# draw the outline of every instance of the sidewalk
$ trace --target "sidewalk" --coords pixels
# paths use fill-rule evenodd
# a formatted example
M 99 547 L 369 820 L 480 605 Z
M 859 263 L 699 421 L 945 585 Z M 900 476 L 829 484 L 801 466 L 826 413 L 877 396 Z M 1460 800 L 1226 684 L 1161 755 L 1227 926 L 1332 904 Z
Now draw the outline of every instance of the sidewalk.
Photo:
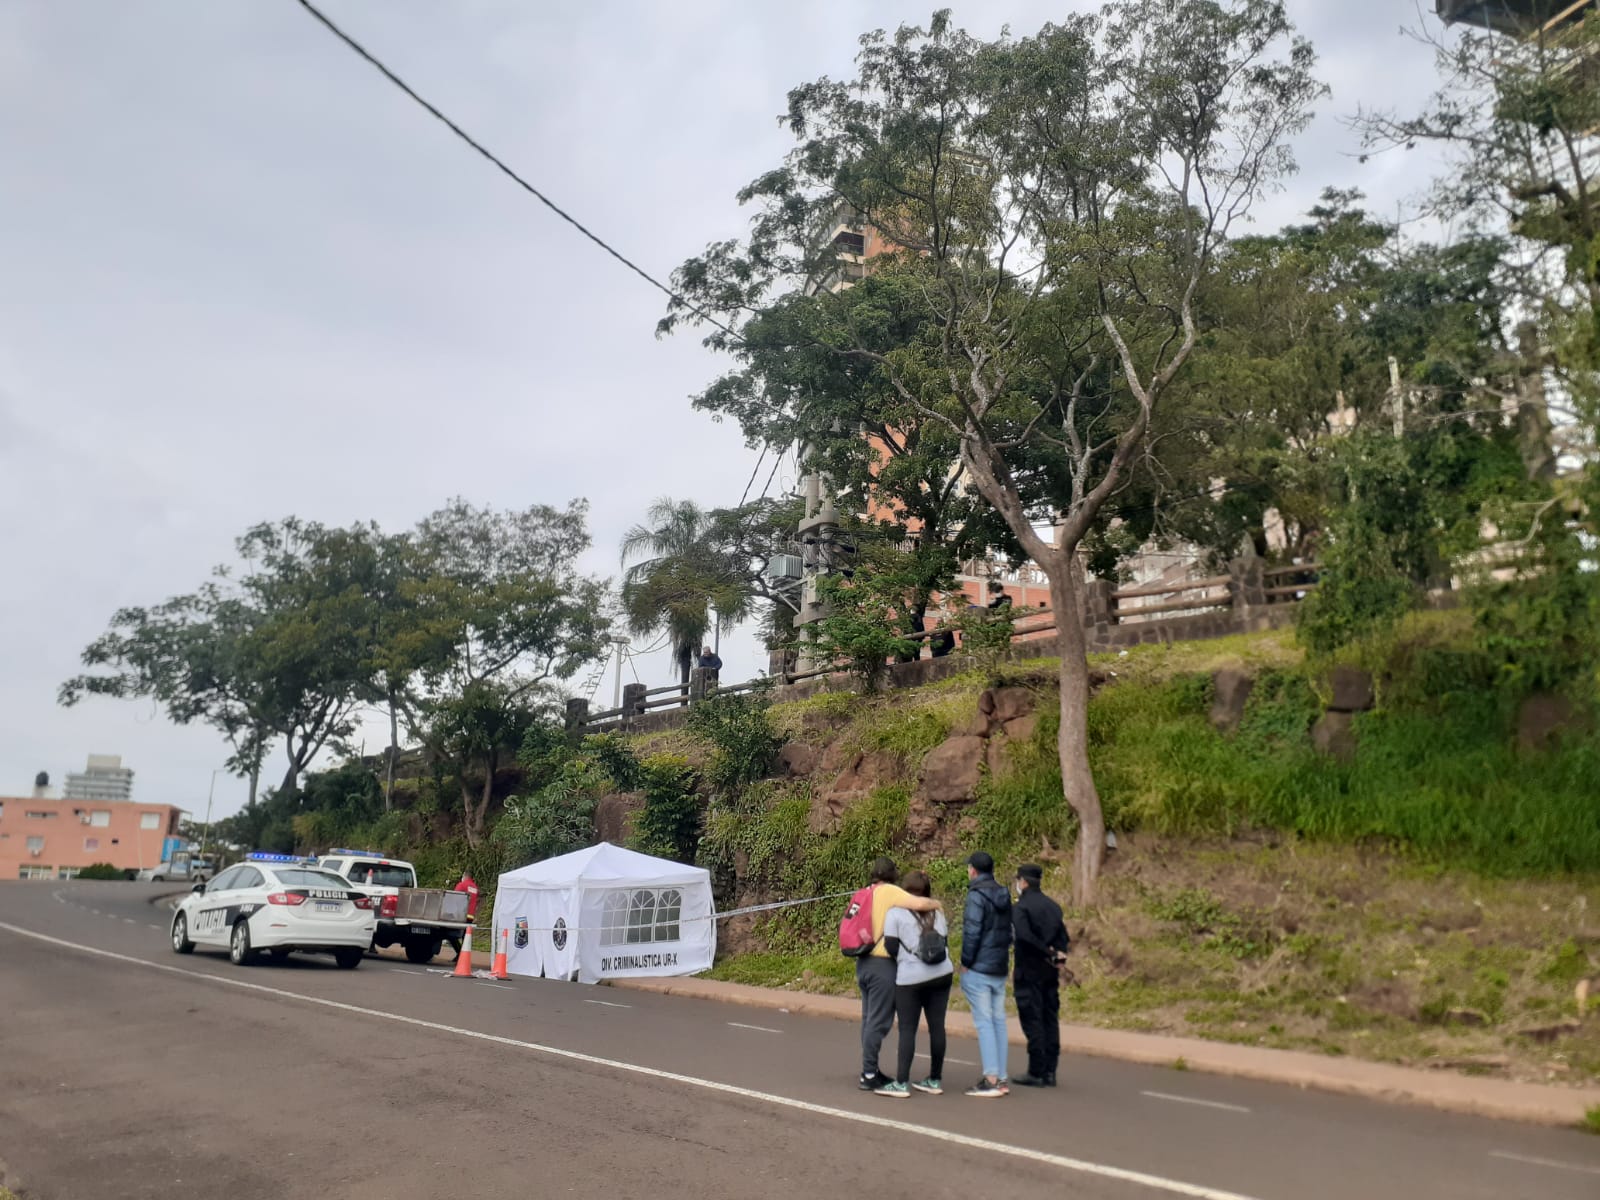
M 1180 1060 L 1191 1070 L 1493 1118 L 1571 1127 L 1582 1122 L 1587 1110 L 1600 1105 L 1600 1087 L 1570 1088 L 1490 1079 L 1306 1053 L 1227 1044 L 1200 1039 L 1106 1030 L 1062 1023 L 1061 1042 L 1066 1054 L 1083 1054 L 1154 1066 L 1172 1067 Z M 856 998 L 818 995 L 691 978 L 611 980 L 609 986 L 858 1022 L 861 1008 Z M 975 1037 L 969 1013 L 951 1011 L 947 1027 L 954 1036 Z M 1008 1028 L 1012 1045 L 1025 1044 L 1015 1020 Z

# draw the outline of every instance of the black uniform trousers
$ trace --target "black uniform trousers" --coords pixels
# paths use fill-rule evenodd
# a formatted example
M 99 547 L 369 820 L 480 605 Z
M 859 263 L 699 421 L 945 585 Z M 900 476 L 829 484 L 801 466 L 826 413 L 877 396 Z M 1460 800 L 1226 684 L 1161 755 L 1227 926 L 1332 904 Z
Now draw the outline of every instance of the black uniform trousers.
M 1019 972 L 1014 975 L 1014 992 L 1020 1023 L 1026 1038 L 1029 1074 L 1037 1079 L 1056 1074 L 1060 1053 L 1059 1012 L 1059 977 L 1053 970 L 1048 973 Z

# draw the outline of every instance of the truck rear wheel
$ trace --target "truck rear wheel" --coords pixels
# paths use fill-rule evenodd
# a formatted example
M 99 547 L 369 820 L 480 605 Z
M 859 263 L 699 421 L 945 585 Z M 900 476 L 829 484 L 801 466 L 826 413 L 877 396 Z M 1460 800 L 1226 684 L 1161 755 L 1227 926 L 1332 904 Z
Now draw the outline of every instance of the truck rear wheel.
M 408 940 L 405 944 L 405 951 L 408 961 L 418 964 L 428 963 L 438 956 L 442 947 L 441 939 L 416 939 Z

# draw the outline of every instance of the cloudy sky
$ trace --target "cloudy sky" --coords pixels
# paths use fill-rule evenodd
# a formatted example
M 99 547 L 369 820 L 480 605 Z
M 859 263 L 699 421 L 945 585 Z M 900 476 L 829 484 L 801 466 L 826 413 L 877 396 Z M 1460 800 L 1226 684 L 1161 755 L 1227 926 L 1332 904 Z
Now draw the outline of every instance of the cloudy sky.
M 23 793 L 41 768 L 57 780 L 91 753 L 120 753 L 136 773 L 136 796 L 204 811 L 207 785 L 226 752 L 207 730 L 174 728 L 147 705 L 99 701 L 63 711 L 54 692 L 114 610 L 193 588 L 250 523 L 283 516 L 406 527 L 454 494 L 501 508 L 585 496 L 592 502 L 593 571 L 614 576 L 619 536 L 658 495 L 735 502 L 755 461 L 734 432 L 690 411 L 687 401 L 720 367 L 692 336 L 654 340 L 663 299 L 494 172 L 313 22 L 294 0 L 0 0 L 0 553 L 8 577 L 0 597 L 0 795 Z M 326 11 L 417 87 L 597 231 L 660 276 L 708 242 L 742 229 L 735 189 L 780 158 L 788 143 L 775 120 L 793 83 L 848 72 L 860 31 L 928 18 L 931 0 L 538 4 L 520 0 L 325 0 Z M 1290 0 L 1290 11 L 1318 48 L 1333 94 L 1300 144 L 1301 177 L 1260 212 L 1266 228 L 1295 218 L 1325 185 L 1360 186 L 1386 214 L 1419 191 L 1430 167 L 1420 156 L 1388 156 L 1361 166 L 1343 119 L 1360 104 L 1410 108 L 1434 82 L 1430 53 L 1398 32 L 1419 19 L 1414 0 Z M 1030 32 L 1079 3 L 985 0 L 956 7 L 956 19 L 977 33 Z M 728 674 L 747 678 L 762 659 L 743 633 L 727 646 Z M 218 780 L 217 815 L 242 804 L 245 785 Z M 647 683 L 667 680 L 665 656 L 637 660 Z

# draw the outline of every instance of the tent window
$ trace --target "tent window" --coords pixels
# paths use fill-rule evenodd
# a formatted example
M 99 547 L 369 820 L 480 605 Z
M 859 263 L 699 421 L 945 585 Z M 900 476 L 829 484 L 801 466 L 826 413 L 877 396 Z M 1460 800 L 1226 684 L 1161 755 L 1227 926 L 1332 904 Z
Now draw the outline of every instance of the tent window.
M 662 889 L 635 889 L 609 892 L 603 901 L 601 927 L 601 945 L 644 944 L 679 940 L 682 894 L 678 888 Z

